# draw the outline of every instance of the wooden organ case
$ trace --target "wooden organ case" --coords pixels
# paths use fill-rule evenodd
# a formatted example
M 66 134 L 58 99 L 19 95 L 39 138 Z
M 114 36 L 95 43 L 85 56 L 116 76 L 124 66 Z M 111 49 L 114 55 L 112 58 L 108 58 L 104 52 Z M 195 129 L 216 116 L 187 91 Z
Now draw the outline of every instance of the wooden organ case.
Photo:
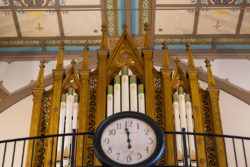
M 97 52 L 98 62 L 97 66 L 95 70 L 90 70 L 88 66 L 88 49 L 86 46 L 83 53 L 83 59 L 79 68 L 77 70 L 74 59 L 71 63 L 71 67 L 66 71 L 63 66 L 63 46 L 60 47 L 56 67 L 53 71 L 53 87 L 49 90 L 45 90 L 44 85 L 44 62 L 41 62 L 40 69 L 37 82 L 33 92 L 34 99 L 30 132 L 30 136 L 42 136 L 55 134 L 70 133 L 75 128 L 78 133 L 85 132 L 95 132 L 96 127 L 107 117 L 115 113 L 128 110 L 145 113 L 156 121 L 164 131 L 170 132 L 179 131 L 183 128 L 188 132 L 202 133 L 223 134 L 218 100 L 219 90 L 216 86 L 210 66 L 209 60 L 205 60 L 208 74 L 208 88 L 205 90 L 201 89 L 198 82 L 198 70 L 195 66 L 191 50 L 191 46 L 187 44 L 187 50 L 188 62 L 186 72 L 181 69 L 178 57 L 176 61 L 175 69 L 170 67 L 167 46 L 163 43 L 163 62 L 160 71 L 155 68 L 153 62 L 153 51 L 151 43 L 149 26 L 145 24 L 145 29 L 144 46 L 141 50 L 137 49 L 131 37 L 124 26 L 124 30 L 111 53 L 107 47 L 106 25 L 102 25 L 102 31 L 101 46 Z M 63 141 L 62 137 L 54 138 L 47 138 L 35 141 L 35 143 L 29 142 L 26 166 L 48 166 L 63 162 L 63 167 L 69 163 L 69 156 L 71 148 L 70 136 L 65 136 Z M 194 166 L 226 166 L 226 159 L 223 139 L 217 139 L 197 135 L 187 137 L 189 142 L 187 145 L 188 155 Z M 93 148 L 93 135 L 82 136 L 80 135 L 76 137 L 76 166 L 90 166 L 101 165 L 94 155 Z M 170 165 L 174 166 L 183 161 L 183 147 L 181 144 L 181 138 L 173 134 L 165 134 L 165 152 L 157 164 L 162 165 Z M 126 97 L 126 104 L 122 103 Z M 131 93 L 132 89 L 137 91 Z M 32 151 L 34 154 L 31 159 Z M 126 85 L 122 83 L 126 81 Z

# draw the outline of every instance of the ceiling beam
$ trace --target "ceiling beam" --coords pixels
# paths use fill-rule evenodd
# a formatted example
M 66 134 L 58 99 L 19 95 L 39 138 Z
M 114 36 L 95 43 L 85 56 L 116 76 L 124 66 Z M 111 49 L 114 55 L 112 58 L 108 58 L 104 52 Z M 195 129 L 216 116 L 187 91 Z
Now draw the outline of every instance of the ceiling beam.
M 55 2 L 55 6 L 57 15 L 58 23 L 60 34 L 61 37 L 64 37 L 65 36 L 64 31 L 62 20 L 62 17 L 60 9 L 60 4 L 59 0 L 56 0 Z
M 242 23 L 245 10 L 245 8 L 247 4 L 247 0 L 243 0 L 242 5 L 240 8 L 240 12 L 238 21 L 236 29 L 236 34 L 240 34 L 240 31 Z
M 17 15 L 14 4 L 13 0 L 11 0 L 9 1 L 10 5 L 10 8 L 12 12 L 13 19 L 15 26 L 18 37 L 22 37 L 22 35 L 20 27 L 18 20 Z
M 197 34 L 198 24 L 199 19 L 200 9 L 201 0 L 197 0 L 195 11 L 194 21 L 193 30 L 193 34 L 196 35 Z

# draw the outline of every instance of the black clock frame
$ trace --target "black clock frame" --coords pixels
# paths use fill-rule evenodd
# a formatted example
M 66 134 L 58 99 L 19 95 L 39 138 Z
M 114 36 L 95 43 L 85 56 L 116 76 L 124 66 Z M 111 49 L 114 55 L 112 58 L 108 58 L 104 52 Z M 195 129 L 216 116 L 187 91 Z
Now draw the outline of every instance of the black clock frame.
M 128 112 L 123 112 L 117 113 L 105 119 L 98 127 L 95 133 L 94 138 L 94 150 L 95 154 L 100 161 L 106 166 L 123 167 L 127 167 L 131 166 L 136 167 L 147 167 L 154 166 L 160 158 L 163 153 L 164 149 L 164 134 L 162 130 L 156 122 L 151 118 L 142 113 L 131 111 L 126 111 Z M 154 131 L 156 135 L 156 148 L 152 155 L 147 159 L 144 161 L 137 164 L 126 165 L 118 163 L 110 159 L 104 152 L 101 146 L 101 138 L 102 134 L 106 127 L 108 125 L 117 120 L 123 118 L 133 118 L 138 119 L 145 122 L 146 123 L 150 126 L 151 126 Z

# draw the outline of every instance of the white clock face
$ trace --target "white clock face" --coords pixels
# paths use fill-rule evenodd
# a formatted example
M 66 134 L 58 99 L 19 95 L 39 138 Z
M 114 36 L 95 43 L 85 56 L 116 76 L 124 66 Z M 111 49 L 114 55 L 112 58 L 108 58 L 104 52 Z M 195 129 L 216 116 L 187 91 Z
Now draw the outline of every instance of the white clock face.
M 123 164 L 137 164 L 145 160 L 151 156 L 154 152 L 156 148 L 157 143 L 156 142 L 156 135 L 153 129 L 146 123 L 138 119 L 134 118 L 123 118 L 113 122 L 106 127 L 103 132 L 101 138 L 101 146 L 105 154 L 112 160 L 118 163 Z

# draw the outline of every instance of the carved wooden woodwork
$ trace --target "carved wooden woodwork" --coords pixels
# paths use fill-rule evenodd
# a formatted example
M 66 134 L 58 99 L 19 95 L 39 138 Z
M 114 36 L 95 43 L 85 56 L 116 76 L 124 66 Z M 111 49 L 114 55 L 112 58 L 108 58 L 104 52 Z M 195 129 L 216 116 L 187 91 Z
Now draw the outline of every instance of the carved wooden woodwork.
M 30 132 L 30 136 L 58 134 L 58 121 L 60 106 L 61 95 L 70 87 L 74 88 L 79 95 L 79 103 L 78 132 L 95 132 L 96 127 L 106 118 L 106 91 L 107 87 L 121 69 L 122 65 L 126 65 L 137 77 L 140 82 L 145 85 L 146 114 L 154 119 L 164 131 L 175 131 L 172 106 L 173 100 L 173 95 L 179 87 L 183 87 L 185 92 L 191 94 L 194 125 L 194 132 L 222 134 L 221 120 L 218 99 L 218 90 L 214 82 L 209 63 L 207 66 L 209 69 L 209 87 L 206 91 L 201 89 L 198 82 L 198 76 L 199 72 L 195 66 L 193 59 L 190 44 L 188 47 L 188 67 L 187 72 L 184 72 L 179 65 L 179 60 L 177 59 L 175 68 L 169 66 L 166 44 L 163 44 L 164 54 L 164 59 L 161 71 L 157 71 L 153 65 L 153 55 L 154 51 L 151 47 L 150 41 L 149 28 L 146 26 L 145 43 L 144 47 L 141 51 L 137 48 L 125 27 L 123 33 L 111 52 L 107 47 L 106 26 L 102 26 L 102 40 L 101 49 L 97 51 L 98 61 L 97 68 L 91 71 L 88 67 L 88 47 L 84 48 L 83 60 L 81 68 L 77 69 L 73 60 L 70 68 L 66 73 L 63 67 L 63 47 L 60 48 L 57 65 L 53 73 L 54 78 L 53 87 L 48 91 L 44 89 L 43 80 L 43 72 L 44 66 L 42 62 L 41 65 L 38 80 L 36 86 L 33 90 L 34 101 L 33 108 Z M 196 136 L 196 145 L 198 157 L 197 162 L 198 166 L 221 166 L 225 165 L 225 153 L 223 141 L 206 137 L 206 148 L 202 136 Z M 35 152 L 35 157 L 32 163 L 30 157 L 32 150 L 32 142 L 29 143 L 26 166 L 35 165 L 48 166 L 55 163 L 55 152 L 51 155 L 51 151 L 56 149 L 56 144 L 52 145 L 58 141 L 50 139 L 46 140 L 37 141 L 34 148 Z M 95 157 L 93 149 L 93 136 L 77 136 L 76 166 L 84 165 L 86 166 L 101 165 Z M 174 135 L 166 135 L 166 139 L 165 152 L 158 164 L 161 165 L 176 165 L 176 161 L 174 153 L 175 148 Z M 216 155 L 219 159 L 215 159 Z

